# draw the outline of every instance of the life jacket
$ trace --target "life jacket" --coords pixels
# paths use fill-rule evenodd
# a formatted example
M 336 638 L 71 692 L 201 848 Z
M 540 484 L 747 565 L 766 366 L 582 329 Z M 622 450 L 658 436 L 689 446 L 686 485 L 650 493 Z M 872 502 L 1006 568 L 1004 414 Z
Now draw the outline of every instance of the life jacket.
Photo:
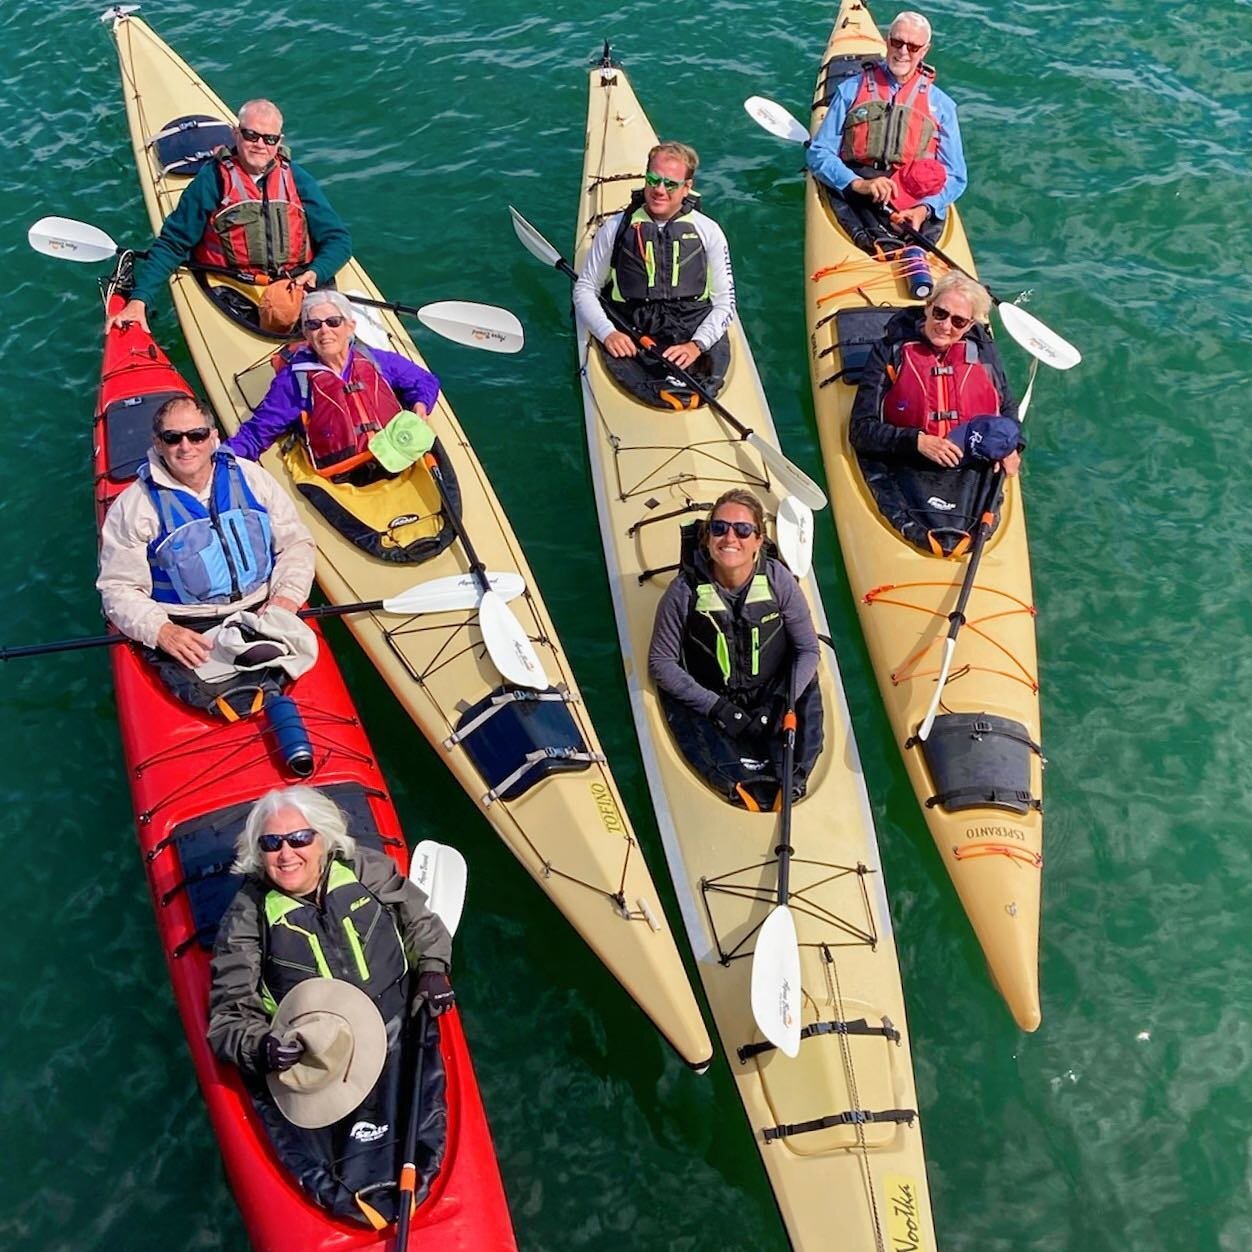
M 938 149 L 939 125 L 930 108 L 930 93 L 935 73 L 929 66 L 921 65 L 908 82 L 892 92 L 894 81 L 880 61 L 864 65 L 856 96 L 844 122 L 840 155 L 846 163 L 887 169 L 923 158 L 934 159 Z
M 602 294 L 616 304 L 631 304 L 658 301 L 696 303 L 707 313 L 712 280 L 704 245 L 691 219 L 700 202 L 699 198 L 689 195 L 683 201 L 678 214 L 664 223 L 654 222 L 644 206 L 643 191 L 639 190 L 633 194 L 622 216 L 611 254 L 609 280 Z
M 888 366 L 888 375 L 893 381 L 882 399 L 882 419 L 894 425 L 918 429 L 928 434 L 945 437 L 957 425 L 979 415 L 1000 413 L 1000 398 L 990 371 L 980 361 L 978 343 L 966 337 L 939 354 L 928 342 L 911 341 L 900 346 L 898 364 Z
M 376 359 L 365 346 L 357 342 L 352 345 L 346 380 L 314 357 L 306 358 L 302 352 L 292 361 L 291 368 L 300 390 L 302 408 L 301 419 L 307 451 L 313 468 L 324 477 L 338 476 L 372 459 L 368 446 L 370 437 L 389 423 L 403 406 L 382 374 Z
M 711 577 L 705 563 L 701 560 L 693 570 L 682 572 L 694 593 L 684 630 L 683 666 L 695 681 L 710 690 L 742 696 L 772 684 L 788 661 L 789 649 L 782 615 L 763 563 L 753 577 L 741 605 L 735 610 Z
M 241 167 L 235 152 L 221 148 L 214 155 L 221 181 L 221 198 L 190 258 L 198 264 L 235 271 L 243 275 L 278 277 L 307 268 L 314 257 L 306 217 L 289 160 L 278 155 L 263 174 L 256 179 Z
M 285 995 L 300 982 L 315 977 L 343 979 L 364 990 L 375 1003 L 385 1022 L 400 1013 L 406 1004 L 408 961 L 394 916 L 343 861 L 335 859 L 330 863 L 321 905 L 271 888 L 263 899 L 264 930 L 261 993 L 266 1010 L 272 1015 Z
M 153 582 L 152 596 L 158 602 L 172 604 L 227 604 L 248 596 L 266 585 L 273 568 L 272 535 L 269 515 L 255 497 L 232 453 L 220 448 L 213 455 L 213 475 L 207 508 L 189 491 L 157 484 L 146 461 L 138 470 L 138 478 L 145 483 L 159 520 L 159 532 L 146 549 Z

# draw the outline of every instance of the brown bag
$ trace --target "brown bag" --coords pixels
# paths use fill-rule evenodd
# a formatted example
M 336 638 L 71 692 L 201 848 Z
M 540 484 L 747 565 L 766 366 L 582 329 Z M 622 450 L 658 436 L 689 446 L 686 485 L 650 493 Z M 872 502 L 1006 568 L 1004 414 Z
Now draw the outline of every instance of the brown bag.
M 260 326 L 263 332 L 275 335 L 285 335 L 294 330 L 299 321 L 305 289 L 290 279 L 277 279 L 266 286 L 259 308 Z

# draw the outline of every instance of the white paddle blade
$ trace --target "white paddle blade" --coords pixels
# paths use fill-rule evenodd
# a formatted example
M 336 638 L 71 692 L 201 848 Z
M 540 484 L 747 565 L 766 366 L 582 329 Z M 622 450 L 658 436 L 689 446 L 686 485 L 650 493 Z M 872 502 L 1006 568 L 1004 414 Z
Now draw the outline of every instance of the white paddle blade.
M 365 292 L 359 289 L 351 289 L 343 293 L 349 300 L 353 300 L 355 309 L 354 317 L 356 325 L 355 331 L 356 337 L 370 347 L 388 351 L 391 347 L 390 336 L 378 310 L 372 306 L 356 303 L 354 298 L 369 298 Z
M 1082 359 L 1079 350 L 1020 306 L 1002 302 L 997 306 L 1006 332 L 1027 351 L 1044 363 L 1058 370 L 1068 370 L 1079 364 Z
M 472 609 L 478 606 L 482 593 L 478 580 L 471 574 L 446 576 L 418 584 L 395 597 L 383 601 L 384 612 L 399 614 L 414 614 Z M 507 602 L 519 596 L 525 589 L 524 579 L 515 572 L 488 572 L 486 576 L 494 593 L 502 600 Z
M 417 317 L 427 328 L 448 339 L 469 346 L 501 353 L 517 353 L 524 347 L 524 331 L 519 319 L 509 310 L 495 306 L 471 302 L 455 301 L 443 301 L 425 305 L 418 310 Z
M 805 504 L 794 496 L 786 495 L 780 500 L 776 515 L 776 537 L 779 550 L 785 562 L 797 579 L 804 579 L 811 570 L 813 539 L 813 513 Z
M 530 253 L 545 264 L 554 267 L 558 267 L 561 260 L 560 254 L 514 207 L 509 206 L 514 231 L 517 237 Z
M 940 705 L 943 691 L 951 666 L 955 650 L 956 639 L 949 635 L 945 640 L 945 652 L 933 699 L 924 719 L 917 733 L 917 739 L 924 742 L 928 738 Z
M 749 116 L 763 128 L 780 139 L 792 142 L 805 143 L 810 138 L 807 129 L 784 107 L 768 98 L 753 96 L 744 101 L 744 107 Z
M 39 219 L 28 229 L 28 242 L 34 250 L 53 257 L 81 262 L 95 262 L 115 258 L 119 248 L 110 236 L 95 226 L 68 218 L 50 216 Z
M 431 910 L 439 916 L 450 934 L 455 934 L 463 911 L 467 884 L 467 866 L 464 858 L 458 849 L 432 840 L 422 840 L 412 852 L 409 877 L 426 895 Z
M 117 22 L 132 13 L 139 11 L 141 5 L 135 4 L 122 4 L 110 8 L 101 14 L 99 20 L 106 24 Z
M 535 649 L 517 619 L 502 598 L 493 591 L 487 591 L 482 597 L 479 607 L 479 624 L 488 653 L 503 679 L 516 685 L 541 690 L 546 689 L 550 684 Z
M 796 497 L 811 509 L 816 510 L 824 509 L 828 502 L 825 492 L 777 449 L 754 432 L 750 432 L 747 437 L 749 444 L 755 448 L 763 460 L 774 473 L 787 492 Z
M 786 905 L 777 905 L 758 932 L 751 974 L 751 1003 L 754 1020 L 764 1036 L 788 1057 L 794 1058 L 798 1053 L 800 1041 L 800 1011 L 801 993 L 799 948 L 792 912 Z

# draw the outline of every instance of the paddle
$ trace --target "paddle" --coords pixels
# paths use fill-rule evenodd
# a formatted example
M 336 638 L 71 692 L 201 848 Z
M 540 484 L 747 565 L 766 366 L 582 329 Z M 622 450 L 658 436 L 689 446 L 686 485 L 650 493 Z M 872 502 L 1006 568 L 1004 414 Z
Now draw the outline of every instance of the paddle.
M 787 1056 L 793 1058 L 798 1054 L 800 1039 L 799 1001 L 801 985 L 799 948 L 793 914 L 788 906 L 790 859 L 792 855 L 791 836 L 797 719 L 796 667 L 793 663 L 788 686 L 788 707 L 783 719 L 784 745 L 780 811 L 780 842 L 776 850 L 778 861 L 777 903 L 758 932 L 751 972 L 751 1003 L 754 1020 L 765 1037 Z
M 740 434 L 741 438 L 752 446 L 775 474 L 788 492 L 813 509 L 826 507 L 827 499 L 821 488 L 778 450 L 743 424 L 721 404 L 707 388 L 688 372 L 666 359 L 651 337 L 639 335 L 609 302 L 601 300 L 601 306 L 616 328 L 627 335 L 652 359 L 657 361 L 703 399 L 707 405 Z M 578 277 L 577 272 L 543 236 L 514 207 L 510 207 L 514 231 L 522 245 L 541 262 L 558 270 L 575 282 Z
M 495 306 L 462 301 L 441 301 L 419 307 L 370 298 L 353 292 L 344 292 L 345 296 L 354 304 L 414 315 L 429 329 L 454 342 L 491 351 L 510 353 L 520 351 L 524 344 L 524 333 L 520 321 L 508 310 Z M 72 219 L 52 216 L 39 219 L 28 229 L 28 241 L 34 250 L 53 257 L 87 263 L 113 259 L 121 249 L 109 235 L 95 226 Z M 188 263 L 182 267 L 191 271 L 236 276 L 233 270 Z
M 1056 370 L 1071 369 L 1081 361 L 1081 355 L 1075 347 L 1031 314 L 1014 304 L 1006 303 L 987 288 L 993 302 L 999 310 L 1006 331 L 1030 354 Z M 792 142 L 808 143 L 808 131 L 785 107 L 764 97 L 751 97 L 744 101 L 745 111 L 763 128 L 777 137 Z M 907 223 L 892 220 L 892 228 L 913 243 L 936 256 L 951 268 L 973 278 L 966 270 Z M 883 207 L 882 213 L 887 216 L 889 211 Z
M 436 459 L 428 452 L 424 461 L 439 492 L 446 515 L 462 546 L 470 565 L 469 575 L 477 581 L 482 593 L 479 605 L 479 624 L 488 653 L 503 678 L 516 685 L 542 690 L 550 685 L 540 660 L 520 623 L 502 598 L 495 593 L 467 533 L 462 517 L 454 506 Z
M 409 878 L 426 894 L 429 906 L 441 919 L 450 935 L 454 935 L 461 917 L 466 892 L 467 870 L 465 861 L 458 849 L 429 840 L 422 840 L 414 849 Z M 418 1129 L 420 1122 L 420 1095 L 425 1056 L 432 1030 L 438 1040 L 438 1019 L 431 1017 L 423 1004 L 417 1016 L 417 1058 L 399 1183 L 400 1187 L 396 1249 L 406 1249 L 417 1181 L 417 1171 L 415 1161 Z
M 954 655 L 957 637 L 965 621 L 964 611 L 971 593 L 984 546 L 994 521 L 994 504 L 1004 472 L 998 466 L 991 471 L 989 488 L 979 520 L 977 533 L 972 546 L 966 571 L 953 611 L 948 615 L 949 625 L 943 660 L 934 696 L 916 736 L 917 740 L 923 742 L 928 738 L 939 707 Z
M 302 618 L 334 617 L 359 612 L 381 612 L 402 615 L 452 611 L 473 608 L 478 605 L 481 594 L 479 579 L 467 574 L 457 574 L 419 583 L 396 596 L 381 600 L 304 608 L 297 614 Z M 130 642 L 128 636 L 116 633 L 41 644 L 0 648 L 0 661 L 24 657 L 113 645 Z M 491 572 L 485 576 L 493 593 L 502 603 L 521 594 L 526 585 L 519 574 Z
M 779 502 L 775 519 L 775 531 L 779 552 L 788 567 L 798 580 L 805 578 L 811 569 L 813 536 L 813 513 L 804 503 L 793 496 L 786 495 Z

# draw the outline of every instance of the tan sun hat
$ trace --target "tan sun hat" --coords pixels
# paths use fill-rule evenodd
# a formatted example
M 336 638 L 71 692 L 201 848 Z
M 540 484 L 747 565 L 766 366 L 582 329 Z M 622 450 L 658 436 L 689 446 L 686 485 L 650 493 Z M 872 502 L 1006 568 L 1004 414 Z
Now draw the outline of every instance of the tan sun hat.
M 374 1003 L 361 989 L 341 979 L 309 978 L 298 984 L 281 1000 L 270 1031 L 287 1042 L 298 1039 L 305 1045 L 301 1060 L 286 1071 L 267 1075 L 268 1087 L 280 1111 L 291 1123 L 304 1128 L 326 1127 L 348 1115 L 362 1103 L 382 1073 L 387 1051 L 385 1024 Z

